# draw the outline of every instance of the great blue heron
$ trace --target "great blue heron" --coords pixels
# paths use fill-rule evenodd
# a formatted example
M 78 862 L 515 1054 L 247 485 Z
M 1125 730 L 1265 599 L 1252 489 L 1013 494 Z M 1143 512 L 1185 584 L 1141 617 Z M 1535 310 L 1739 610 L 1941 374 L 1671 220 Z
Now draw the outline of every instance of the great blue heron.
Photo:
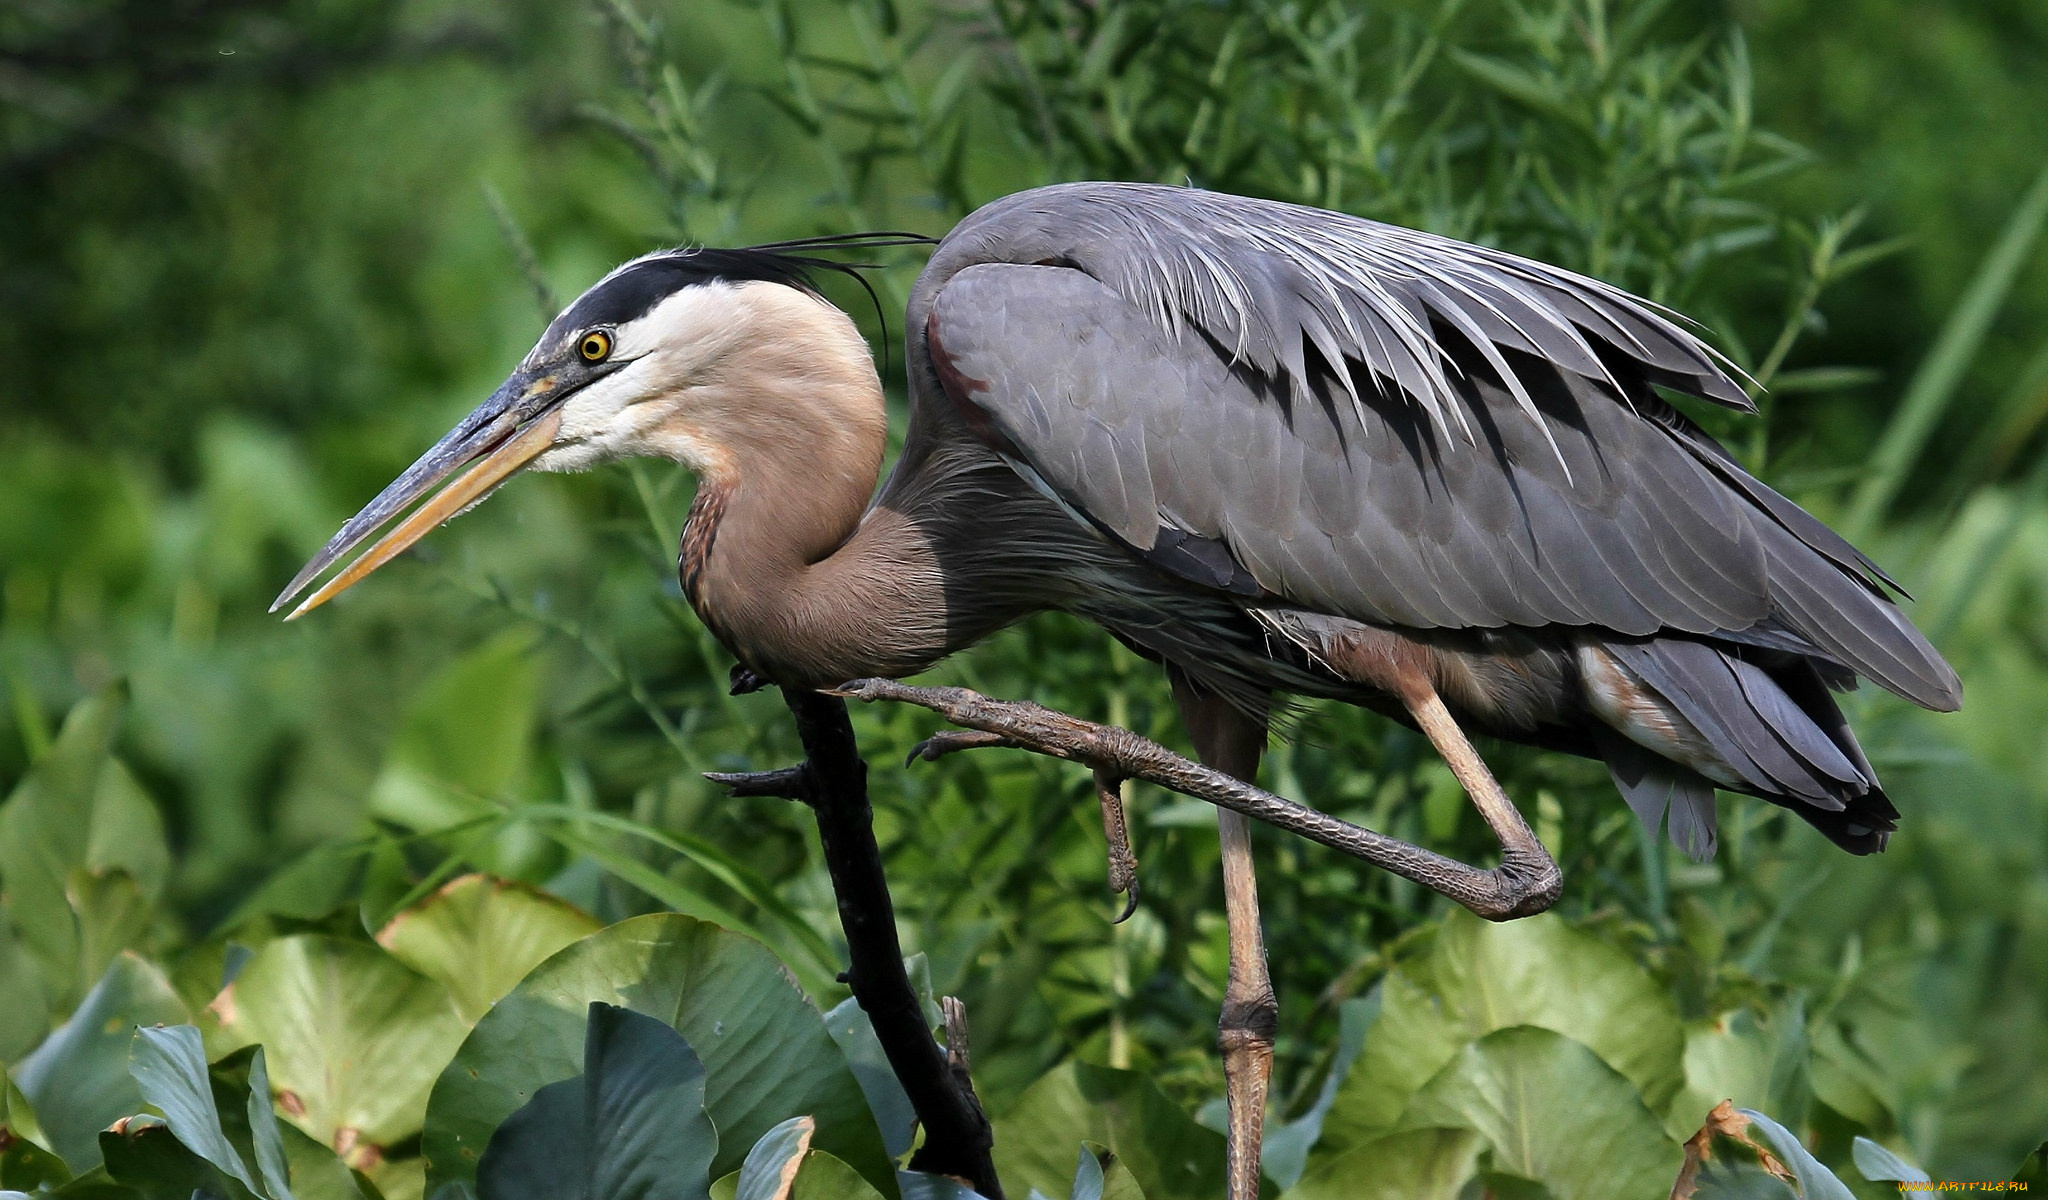
M 910 427 L 902 457 L 876 496 L 887 431 L 882 384 L 855 324 L 812 288 L 813 244 L 657 252 L 619 267 L 560 314 L 506 384 L 349 522 L 284 591 L 280 604 L 460 467 L 474 465 L 294 612 L 323 603 L 524 466 L 568 471 L 635 454 L 677 459 L 701 478 L 680 548 L 682 585 L 697 613 L 745 668 L 788 689 L 912 675 L 1034 611 L 1079 613 L 1164 665 L 1201 760 L 1247 782 L 1257 774 L 1274 692 L 1348 700 L 1418 726 L 1444 755 L 1516 865 L 1505 887 L 1464 902 L 1500 918 L 1550 904 L 1560 877 L 1460 728 L 1604 760 L 1638 815 L 1698 857 L 1714 849 L 1716 787 L 1782 804 L 1853 854 L 1881 850 L 1898 817 L 1830 694 L 1864 677 L 1932 710 L 1959 706 L 1957 676 L 1886 595 L 1893 581 L 1848 543 L 1757 479 L 1655 388 L 1753 412 L 1725 361 L 1656 307 L 1598 281 L 1501 252 L 1330 212 L 1181 188 L 1092 183 L 1025 191 L 976 211 L 939 244 L 915 286 L 906 316 Z M 1264 962 L 1246 819 L 1219 812 L 1232 959 L 1222 1024 L 1231 1107 L 1231 1196 L 1252 1197 L 1276 1009 Z M 1409 868 L 1449 892 L 1458 865 Z

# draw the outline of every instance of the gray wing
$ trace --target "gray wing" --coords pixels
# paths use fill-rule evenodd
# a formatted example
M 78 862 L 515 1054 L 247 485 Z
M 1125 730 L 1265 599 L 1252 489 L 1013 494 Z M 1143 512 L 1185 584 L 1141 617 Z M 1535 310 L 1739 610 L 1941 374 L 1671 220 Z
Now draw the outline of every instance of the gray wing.
M 1200 583 L 1379 624 L 1425 628 L 1576 625 L 1641 636 L 1677 630 L 1819 654 L 1932 708 L 1956 705 L 1955 675 L 1882 593 L 1882 575 L 1847 543 L 1755 480 L 1651 392 L 1652 381 L 1746 408 L 1742 394 L 1696 340 L 1637 301 L 1600 284 L 1509 256 L 1324 212 L 1178 189 L 1085 185 L 1023 194 L 970 218 L 941 246 L 912 300 L 912 350 L 928 352 L 947 396 L 991 442 L 1077 514 L 1164 569 Z

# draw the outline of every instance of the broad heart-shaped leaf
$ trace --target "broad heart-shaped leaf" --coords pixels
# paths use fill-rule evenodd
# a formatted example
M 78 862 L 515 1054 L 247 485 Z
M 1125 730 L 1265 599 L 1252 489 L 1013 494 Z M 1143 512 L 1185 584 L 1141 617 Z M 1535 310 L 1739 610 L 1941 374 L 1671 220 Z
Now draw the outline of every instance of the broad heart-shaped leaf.
M 178 1139 L 164 1122 L 149 1116 L 134 1116 L 121 1121 L 98 1137 L 107 1176 L 148 1200 L 191 1200 L 196 1197 L 209 1197 L 221 1200 L 261 1200 L 244 1185 L 206 1160 Z
M 570 904 L 527 885 L 476 874 L 457 878 L 417 905 L 398 914 L 377 933 L 376 940 L 399 961 L 446 986 L 465 1022 L 473 1025 L 494 1002 L 511 990 L 530 970 L 566 946 L 600 929 L 600 922 Z
M 824 1151 L 814 1149 L 807 1153 L 800 1167 L 789 1200 L 884 1200 L 883 1196 L 861 1173 L 845 1162 Z
M 381 1156 L 383 1148 L 419 1132 L 430 1088 L 464 1036 L 465 1026 L 443 986 L 414 972 L 376 946 L 324 936 L 302 935 L 272 941 L 257 952 L 210 1006 L 220 1023 L 220 1051 L 258 1042 L 266 1046 L 269 1076 L 288 1119 L 359 1167 Z
M 1482 1142 L 1477 1133 L 1465 1128 L 1420 1128 L 1384 1135 L 1325 1162 L 1282 1195 L 1281 1200 L 1458 1200 L 1467 1182 L 1473 1178 Z
M 918 1117 L 892 1067 L 868 1017 L 856 998 L 849 997 L 823 1015 L 827 1029 L 840 1049 L 863 1091 L 891 1157 L 899 1157 L 913 1146 Z
M 1497 1031 L 1469 1045 L 1413 1099 L 1401 1122 L 1408 1128 L 1468 1128 L 1477 1132 L 1491 1150 L 1493 1170 L 1543 1183 L 1555 1200 L 1630 1200 L 1667 1194 L 1684 1160 L 1680 1147 L 1667 1138 L 1631 1083 L 1584 1046 L 1551 1030 L 1522 1026 Z
M 298 1200 L 370 1200 L 351 1170 L 332 1149 L 316 1141 L 292 1125 L 282 1124 L 279 1130 L 292 1188 Z
M 1084 1142 L 1081 1146 L 1069 1200 L 1145 1200 L 1142 1190 L 1120 1158 L 1106 1147 L 1094 1142 Z
M 136 1029 L 130 1049 L 130 1069 L 145 1102 L 160 1111 L 172 1134 L 188 1149 L 253 1192 L 270 1195 L 271 1200 L 290 1200 L 289 1188 L 267 1193 L 223 1128 L 200 1032 L 192 1025 Z
M 120 870 L 134 881 L 135 901 L 146 909 L 161 892 L 170 862 L 161 820 L 154 805 L 110 751 L 122 704 L 118 688 L 111 688 L 74 706 L 55 744 L 24 777 L 0 809 L 0 878 L 6 879 L 6 911 L 20 944 L 36 958 L 59 1011 L 69 1007 L 85 992 L 121 945 L 107 945 L 107 934 L 134 929 L 136 922 L 95 912 L 92 945 L 82 935 L 70 892 L 78 870 L 90 877 Z
M 772 953 L 759 942 L 681 914 L 653 914 L 621 922 L 569 946 L 536 969 L 482 1018 L 434 1086 L 423 1142 L 429 1196 L 449 1182 L 474 1182 L 477 1160 L 497 1126 L 540 1088 L 580 1073 L 586 1006 L 597 1000 L 661 1018 L 682 1034 L 707 1067 L 705 1108 L 720 1133 L 721 1150 L 712 1170 L 714 1178 L 738 1169 L 749 1147 L 773 1125 L 795 1114 L 809 1114 L 818 1120 L 814 1145 L 850 1163 L 887 1195 L 895 1195 L 894 1168 L 858 1085 L 815 1009 Z
M 142 1096 L 129 1072 L 129 1045 L 136 1025 L 182 1024 L 191 1017 L 169 982 L 157 968 L 130 952 L 118 955 L 70 1019 L 15 1068 L 14 1078 L 40 1119 L 50 1145 L 74 1173 L 83 1173 L 100 1163 L 99 1133 L 113 1122 L 141 1110 Z
M 1008 1193 L 1026 1196 L 1033 1187 L 1050 1196 L 1069 1195 L 1074 1171 L 1074 1152 L 1085 1141 L 1108 1147 L 1124 1163 L 1149 1200 L 1213 1200 L 1224 1193 L 1224 1142 L 1221 1135 L 1201 1126 L 1157 1089 L 1150 1079 L 1140 1073 L 1069 1062 L 1031 1085 L 1006 1116 L 995 1121 L 994 1163 Z
M 542 1088 L 495 1131 L 478 1167 L 477 1190 L 481 1200 L 708 1200 L 709 1168 L 717 1153 L 719 1138 L 703 1108 L 705 1071 L 689 1044 L 662 1020 L 596 1001 L 589 1008 L 583 1074 Z
M 735 1187 L 734 1200 L 787 1200 L 794 1183 L 797 1172 L 815 1134 L 816 1121 L 808 1116 L 797 1116 L 778 1124 L 756 1141 L 743 1163 Z
M 1723 1098 L 1776 1113 L 1795 1125 L 1803 1123 L 1811 1095 L 1810 1056 L 1803 1002 L 1795 993 L 1779 1002 L 1767 1015 L 1745 1008 L 1687 1029 L 1684 1057 L 1685 1085 L 1669 1104 L 1665 1121 L 1666 1133 L 1681 1141 L 1692 1136 Z
M 1312 1153 L 1312 1165 L 1368 1141 L 1392 1127 L 1415 1089 L 1437 1074 L 1466 1044 L 1498 1030 L 1523 1025 L 1549 1029 L 1585 1046 L 1632 1083 L 1652 1110 L 1661 1113 L 1682 1082 L 1683 1029 L 1668 991 L 1624 953 L 1550 913 L 1496 925 L 1458 909 L 1446 918 L 1429 950 L 1389 974 L 1382 984 L 1382 1005 L 1364 1049 L 1325 1118 L 1322 1141 Z

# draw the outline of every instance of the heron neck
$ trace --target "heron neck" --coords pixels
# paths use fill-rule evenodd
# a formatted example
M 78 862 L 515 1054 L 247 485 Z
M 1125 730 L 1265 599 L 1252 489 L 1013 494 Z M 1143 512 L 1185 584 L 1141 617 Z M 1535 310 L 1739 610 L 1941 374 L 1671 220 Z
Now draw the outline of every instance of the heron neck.
M 711 431 L 716 451 L 698 465 L 701 483 L 683 534 L 680 572 L 686 595 L 707 626 L 746 666 L 782 685 L 821 687 L 864 676 L 913 674 L 946 653 L 943 589 L 935 555 L 916 522 L 896 510 L 868 506 L 881 472 L 888 430 L 884 398 L 865 344 L 856 340 L 839 351 L 732 374 L 734 394 L 715 410 L 737 415 L 727 431 Z

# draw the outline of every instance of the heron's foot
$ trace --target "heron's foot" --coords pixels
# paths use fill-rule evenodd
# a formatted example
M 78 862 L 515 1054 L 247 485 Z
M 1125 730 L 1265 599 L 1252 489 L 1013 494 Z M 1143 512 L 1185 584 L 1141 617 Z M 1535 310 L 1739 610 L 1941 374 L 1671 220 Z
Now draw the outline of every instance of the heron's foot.
M 772 682 L 744 665 L 734 664 L 729 674 L 729 694 L 736 696 L 756 692 L 770 686 Z
M 843 684 L 827 693 L 868 702 L 895 701 L 929 709 L 955 725 L 999 737 L 1017 748 L 1085 765 L 1120 780 L 1141 779 L 1295 833 L 1430 888 L 1490 920 L 1507 920 L 1544 911 L 1557 899 L 1562 876 L 1555 863 L 1493 784 L 1482 809 L 1507 850 L 1499 867 L 1484 870 L 1326 814 L 1195 762 L 1128 730 L 1087 721 L 1030 702 L 992 699 L 963 688 L 914 686 L 887 679 L 860 679 Z M 1467 784 L 1470 793 L 1483 781 L 1469 770 Z M 1468 763 L 1454 758 L 1454 771 Z
M 1108 885 L 1111 893 L 1125 895 L 1125 906 L 1111 924 L 1121 924 L 1135 912 L 1139 899 L 1137 861 L 1130 842 L 1122 793 L 1123 779 L 1109 772 L 1097 769 L 1094 778 L 1100 804 L 1108 852 Z
M 951 730 L 937 733 L 914 746 L 905 760 L 905 766 L 911 766 L 920 761 L 935 761 L 947 755 L 968 749 L 985 748 L 1021 748 L 1021 743 L 1002 735 L 976 730 Z

